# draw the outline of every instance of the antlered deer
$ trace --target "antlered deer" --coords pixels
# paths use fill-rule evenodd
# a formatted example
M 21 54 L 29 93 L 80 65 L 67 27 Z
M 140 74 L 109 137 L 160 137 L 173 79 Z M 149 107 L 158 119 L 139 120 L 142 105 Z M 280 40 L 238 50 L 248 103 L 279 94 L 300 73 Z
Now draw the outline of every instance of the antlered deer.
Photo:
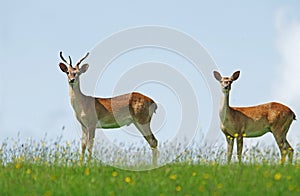
M 227 142 L 227 152 L 228 164 L 231 160 L 234 140 L 235 137 L 237 140 L 237 153 L 239 162 L 241 162 L 241 158 L 243 145 L 243 137 L 258 137 L 263 135 L 268 132 L 272 133 L 280 150 L 281 156 L 281 163 L 284 164 L 287 154 L 290 162 L 292 164 L 293 154 L 293 149 L 287 141 L 286 136 L 292 121 L 296 119 L 294 112 L 288 107 L 279 103 L 273 102 L 255 106 L 247 107 L 231 107 L 229 104 L 229 94 L 233 81 L 237 80 L 240 74 L 240 71 L 236 71 L 231 77 L 222 77 L 220 73 L 214 70 L 214 77 L 220 82 L 223 94 L 219 114 L 221 125 L 221 131 L 225 134 Z
M 142 94 L 135 92 L 130 93 L 111 98 L 98 98 L 84 95 L 80 89 L 80 81 L 79 79 L 80 75 L 86 72 L 89 66 L 88 64 L 84 64 L 80 67 L 81 62 L 90 54 L 88 53 L 81 59 L 77 63 L 75 67 L 72 66 L 72 61 L 69 55 L 69 64 L 64 58 L 61 51 L 60 53 L 60 57 L 63 62 L 59 63 L 59 66 L 62 71 L 67 74 L 69 85 L 69 91 L 71 100 L 71 104 L 74 110 L 77 119 L 81 125 L 82 129 L 82 155 L 81 160 L 84 156 L 86 147 L 89 153 L 89 160 L 91 158 L 95 134 L 95 128 L 101 128 L 105 129 L 118 128 L 127 125 L 134 124 L 144 137 L 149 144 L 152 150 L 152 163 L 157 165 L 157 160 L 158 152 L 157 147 L 158 143 L 150 128 L 150 123 L 153 113 L 156 111 L 157 107 L 156 103 L 150 98 Z

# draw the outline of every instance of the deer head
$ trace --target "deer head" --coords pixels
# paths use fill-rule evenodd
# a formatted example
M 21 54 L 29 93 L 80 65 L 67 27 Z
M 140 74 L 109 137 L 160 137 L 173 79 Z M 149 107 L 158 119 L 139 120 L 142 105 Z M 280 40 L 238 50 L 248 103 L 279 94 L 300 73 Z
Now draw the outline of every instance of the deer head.
M 214 78 L 215 76 L 216 80 L 220 82 L 222 89 L 223 93 L 228 93 L 231 89 L 231 85 L 233 82 L 234 81 L 238 79 L 240 74 L 240 71 L 238 71 L 234 72 L 232 76 L 230 77 L 222 77 L 220 73 L 217 71 L 212 72 L 214 73 Z
M 80 67 L 79 66 L 84 59 L 86 59 L 89 54 L 88 52 L 83 58 L 82 58 L 77 62 L 75 67 L 72 66 L 72 61 L 70 55 L 69 58 L 69 63 L 65 60 L 62 54 L 62 52 L 60 52 L 60 57 L 63 62 L 59 63 L 59 66 L 62 71 L 67 74 L 68 78 L 68 81 L 71 86 L 73 86 L 79 83 L 79 77 L 81 74 L 86 72 L 89 66 L 88 64 L 85 64 Z

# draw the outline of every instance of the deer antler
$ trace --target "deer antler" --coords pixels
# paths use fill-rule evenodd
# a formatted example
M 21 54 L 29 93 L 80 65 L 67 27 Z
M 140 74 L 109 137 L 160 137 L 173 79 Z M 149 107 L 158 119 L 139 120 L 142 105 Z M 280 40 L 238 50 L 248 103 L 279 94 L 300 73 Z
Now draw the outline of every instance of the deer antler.
M 81 59 L 80 59 L 76 65 L 76 68 L 79 69 L 79 66 L 83 60 L 87 58 L 89 54 L 89 52 Z
M 69 64 L 72 68 L 72 61 L 70 56 L 68 56 L 69 60 L 69 63 L 65 60 L 62 54 L 62 51 L 60 51 L 60 58 L 67 64 Z
M 64 62 L 68 64 L 68 63 L 64 58 L 61 50 L 60 52 L 60 57 Z
M 72 68 L 72 61 L 70 55 L 69 58 L 69 62 L 70 62 L 69 64 Z

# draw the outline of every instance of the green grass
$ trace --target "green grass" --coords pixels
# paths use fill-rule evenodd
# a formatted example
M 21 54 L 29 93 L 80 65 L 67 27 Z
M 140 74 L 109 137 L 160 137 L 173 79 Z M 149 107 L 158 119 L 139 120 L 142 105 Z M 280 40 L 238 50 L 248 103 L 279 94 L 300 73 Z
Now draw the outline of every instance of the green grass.
M 78 144 L 63 142 L 64 144 L 58 146 L 56 142 L 48 143 L 44 141 L 39 142 L 29 141 L 23 142 L 18 141 L 9 146 L 5 141 L 0 149 L 0 195 L 120 195 L 222 195 L 300 195 L 300 166 L 298 158 L 299 154 L 295 154 L 295 162 L 291 165 L 280 165 L 276 163 L 279 159 L 278 154 L 269 153 L 273 151 L 268 150 L 264 153 L 257 149 L 250 149 L 245 156 L 244 161 L 245 163 L 241 165 L 235 163 L 228 165 L 223 163 L 224 154 L 222 148 L 218 154 L 215 149 L 210 151 L 208 149 L 201 151 L 202 150 L 189 149 L 186 154 L 171 163 L 153 170 L 143 171 L 132 171 L 124 170 L 109 166 L 102 163 L 96 158 L 88 163 L 86 162 L 79 164 Z M 207 157 L 214 154 L 223 158 L 207 160 Z
M 94 166 L 90 165 L 80 166 L 66 166 L 12 163 L 0 169 L 0 195 L 172 195 L 176 194 L 181 195 L 265 195 L 300 195 L 300 165 L 288 165 L 284 166 L 274 165 L 241 165 L 235 164 L 229 165 L 207 164 L 209 165 L 178 163 L 170 164 L 154 170 L 134 172 L 117 169 L 109 166 Z

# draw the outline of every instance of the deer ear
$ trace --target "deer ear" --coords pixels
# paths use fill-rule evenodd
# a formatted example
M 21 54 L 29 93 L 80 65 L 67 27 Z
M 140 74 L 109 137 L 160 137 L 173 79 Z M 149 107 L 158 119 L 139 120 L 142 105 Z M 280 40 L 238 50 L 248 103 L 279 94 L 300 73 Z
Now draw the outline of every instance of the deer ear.
M 68 69 L 66 65 L 64 63 L 60 63 L 59 66 L 62 71 L 62 72 L 67 73 Z
M 79 68 L 80 73 L 85 73 L 89 67 L 89 65 L 87 64 L 83 64 L 85 65 L 82 65 L 80 69 Z
M 238 71 L 234 72 L 234 73 L 231 78 L 232 78 L 233 81 L 237 80 L 239 78 L 240 72 L 241 71 Z
M 221 74 L 217 71 L 214 71 L 213 73 L 216 80 L 220 82 L 222 78 Z

